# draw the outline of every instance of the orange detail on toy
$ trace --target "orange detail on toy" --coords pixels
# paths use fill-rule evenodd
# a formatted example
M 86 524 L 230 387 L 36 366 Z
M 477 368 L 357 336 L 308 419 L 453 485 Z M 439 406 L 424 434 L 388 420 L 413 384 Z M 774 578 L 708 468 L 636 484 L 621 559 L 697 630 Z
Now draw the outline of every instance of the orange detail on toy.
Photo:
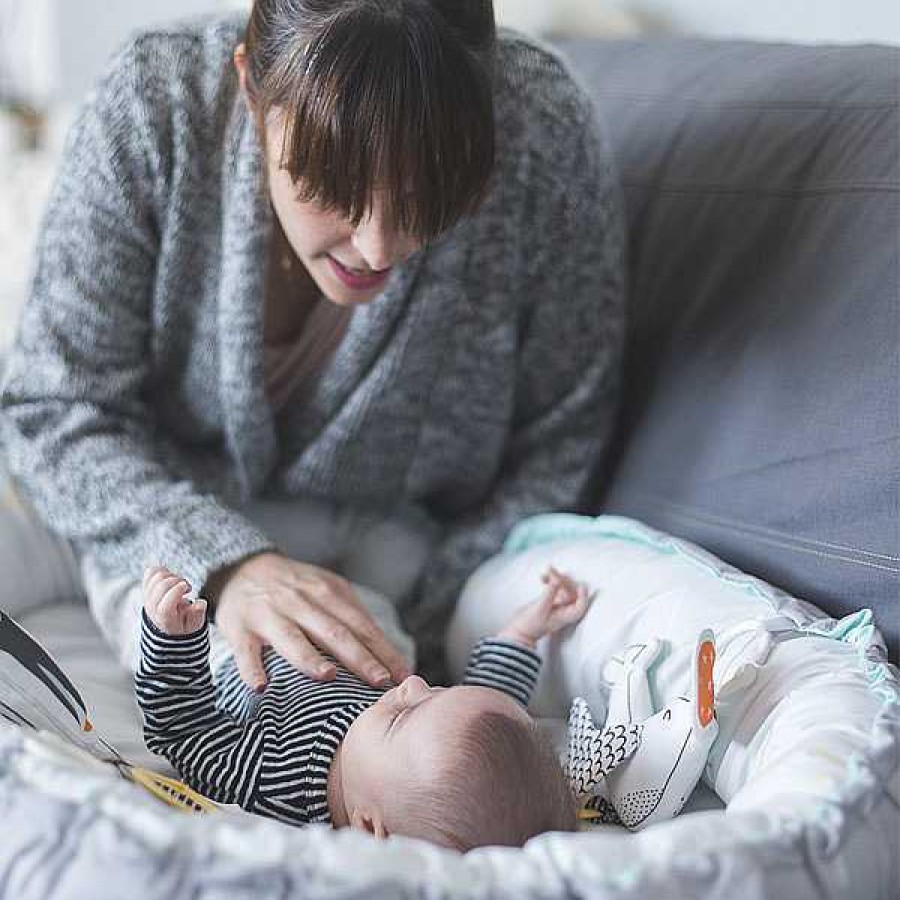
M 698 715 L 701 726 L 707 727 L 714 717 L 714 703 L 715 699 L 713 679 L 713 671 L 715 659 L 715 647 L 712 641 L 704 641 L 701 645 L 697 659 L 698 670 L 697 674 L 698 680 Z
M 84 732 L 90 732 L 94 729 L 91 721 L 86 719 L 82 727 Z

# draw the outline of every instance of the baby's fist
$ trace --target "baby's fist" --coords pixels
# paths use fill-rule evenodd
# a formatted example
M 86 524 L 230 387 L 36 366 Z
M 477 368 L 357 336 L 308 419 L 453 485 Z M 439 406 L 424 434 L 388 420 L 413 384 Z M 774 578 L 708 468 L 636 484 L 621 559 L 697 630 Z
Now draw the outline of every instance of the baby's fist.
M 551 566 L 541 579 L 545 587 L 541 597 L 523 608 L 499 635 L 513 639 L 533 647 L 538 639 L 580 621 L 586 613 L 592 599 L 585 585 L 577 583 Z
M 144 608 L 148 617 L 159 630 L 167 634 L 176 636 L 189 634 L 198 630 L 206 623 L 206 600 L 201 598 L 191 604 L 186 597 L 190 590 L 190 585 L 164 567 L 158 566 L 149 568 L 144 572 L 143 583 Z

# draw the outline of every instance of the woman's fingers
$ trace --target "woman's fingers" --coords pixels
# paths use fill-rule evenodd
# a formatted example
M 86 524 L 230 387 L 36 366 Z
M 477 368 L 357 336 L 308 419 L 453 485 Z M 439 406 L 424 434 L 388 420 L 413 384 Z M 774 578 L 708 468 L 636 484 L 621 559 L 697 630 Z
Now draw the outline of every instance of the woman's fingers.
M 341 577 L 332 575 L 316 590 L 309 608 L 315 617 L 308 618 L 305 609 L 301 617 L 294 604 L 292 611 L 299 614 L 290 616 L 296 619 L 306 633 L 353 672 L 376 686 L 381 686 L 387 678 L 398 683 L 412 673 L 402 655 L 386 636 L 359 599 L 351 584 Z
M 304 633 L 294 622 L 278 615 L 271 624 L 267 638 L 272 647 L 293 666 L 311 678 L 318 680 L 330 680 L 337 673 L 334 665 L 323 658 Z
M 378 626 L 365 620 L 360 623 L 352 623 L 347 626 L 356 638 L 356 643 L 368 652 L 357 657 L 358 665 L 350 663 L 348 667 L 359 673 L 358 667 L 367 666 L 368 675 L 362 676 L 377 686 L 382 686 L 386 679 L 399 683 L 412 673 L 407 661 Z M 342 610 L 335 614 L 341 619 L 346 611 Z M 343 658 L 336 653 L 335 654 L 343 663 Z
M 262 683 L 261 646 L 270 645 L 295 668 L 316 679 L 334 677 L 337 661 L 366 682 L 380 686 L 393 679 L 400 681 L 409 673 L 405 660 L 376 623 L 348 581 L 325 569 L 274 554 L 261 554 L 240 564 L 225 584 L 218 597 L 216 622 L 235 651 L 236 662 L 243 680 L 254 687 Z M 254 635 L 254 643 L 248 644 L 247 635 Z M 334 659 L 326 661 L 319 650 Z
M 376 661 L 378 668 L 386 672 L 394 682 L 399 683 L 412 673 L 408 664 L 403 656 L 365 609 L 338 605 L 330 612 L 348 628 L 362 645 L 367 648 Z M 375 678 L 384 678 L 379 673 Z
M 267 682 L 267 678 L 262 660 L 262 643 L 254 634 L 245 633 L 233 644 L 235 664 L 242 679 L 252 690 L 260 692 L 264 689 Z
M 391 680 L 391 672 L 378 658 L 372 650 L 360 638 L 357 632 L 338 617 L 337 608 L 334 616 L 312 602 L 304 611 L 302 621 L 302 632 L 296 629 L 298 633 L 304 633 L 319 647 L 333 656 L 349 670 L 375 686 L 382 686 Z M 341 615 L 347 615 L 349 611 L 345 608 L 339 611 Z

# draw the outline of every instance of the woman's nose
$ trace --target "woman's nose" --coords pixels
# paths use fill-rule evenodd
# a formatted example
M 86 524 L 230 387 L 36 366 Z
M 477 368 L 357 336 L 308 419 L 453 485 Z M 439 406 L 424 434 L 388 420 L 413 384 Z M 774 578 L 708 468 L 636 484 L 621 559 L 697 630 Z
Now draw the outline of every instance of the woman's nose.
M 383 270 L 391 267 L 395 261 L 395 239 L 383 227 L 361 226 L 354 233 L 351 241 L 355 248 L 363 258 L 367 266 L 372 270 Z
M 351 243 L 364 259 L 368 267 L 373 270 L 384 270 L 402 261 L 416 249 L 419 242 L 388 227 L 382 214 L 376 213 L 361 221 L 352 234 Z

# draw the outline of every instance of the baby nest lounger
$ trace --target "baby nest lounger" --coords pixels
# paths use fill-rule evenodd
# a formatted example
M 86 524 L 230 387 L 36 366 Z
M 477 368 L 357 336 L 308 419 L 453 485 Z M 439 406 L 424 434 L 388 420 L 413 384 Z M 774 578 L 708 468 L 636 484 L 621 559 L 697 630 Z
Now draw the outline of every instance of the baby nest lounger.
M 715 633 L 718 734 L 703 779 L 728 807 L 689 812 L 634 833 L 616 826 L 536 837 L 523 848 L 483 848 L 464 855 L 403 837 L 381 841 L 360 832 L 314 825 L 299 829 L 237 811 L 193 816 L 169 809 L 98 765 L 94 769 L 0 721 L 0 895 L 25 900 L 72 898 L 277 897 L 332 898 L 493 898 L 523 900 L 550 898 L 844 898 L 896 898 L 898 889 L 900 682 L 867 611 L 835 622 L 810 605 L 724 564 L 699 548 L 625 518 L 549 515 L 525 521 L 509 536 L 504 553 L 484 564 L 468 581 L 448 635 L 450 658 L 458 676 L 472 641 L 505 620 L 511 607 L 530 599 L 548 562 L 591 584 L 598 594 L 579 627 L 557 636 L 541 675 L 531 711 L 559 727 L 572 694 L 583 695 L 598 719 L 605 714 L 604 664 L 624 647 L 655 635 L 664 647 L 648 674 L 657 708 L 684 690 L 690 675 L 690 646 L 704 626 Z
M 611 825 L 561 841 L 566 866 L 594 888 L 584 896 L 652 896 L 651 889 L 666 897 L 900 898 L 900 682 L 868 609 L 835 621 L 814 606 L 735 569 L 699 547 L 625 517 L 552 514 L 523 521 L 508 537 L 504 553 L 483 565 L 467 583 L 449 631 L 448 646 L 453 677 L 461 676 L 468 650 L 478 636 L 501 626 L 512 609 L 538 593 L 540 575 L 550 564 L 588 585 L 596 597 L 580 625 L 545 639 L 537 647 L 546 660 L 530 708 L 538 718 L 564 720 L 571 697 L 584 696 L 598 721 L 605 717 L 608 692 L 603 667 L 627 647 L 660 638 L 665 649 L 648 673 L 656 709 L 689 692 L 692 656 L 698 635 L 707 627 L 714 631 L 718 653 L 714 673 L 719 730 L 702 777 L 706 788 L 714 791 L 727 807 L 684 814 L 634 834 Z

